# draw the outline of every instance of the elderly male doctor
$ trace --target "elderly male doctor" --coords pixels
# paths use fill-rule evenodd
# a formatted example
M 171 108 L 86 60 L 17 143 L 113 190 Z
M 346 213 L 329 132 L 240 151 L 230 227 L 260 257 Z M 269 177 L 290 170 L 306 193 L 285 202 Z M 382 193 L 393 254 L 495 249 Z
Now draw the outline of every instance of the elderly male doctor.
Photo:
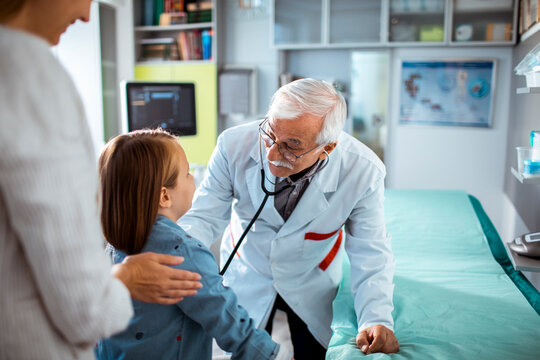
M 261 187 L 261 180 L 264 175 L 266 191 L 279 193 L 270 197 L 224 275 L 225 284 L 233 288 L 239 300 L 259 326 L 270 330 L 273 315 L 277 309 L 287 312 L 295 359 L 323 359 L 331 336 L 332 303 L 342 276 L 342 257 L 345 249 L 350 259 L 352 290 L 358 323 L 357 345 L 365 353 L 398 351 L 399 346 L 393 332 L 392 303 L 394 265 L 389 236 L 386 232 L 383 211 L 385 167 L 373 152 L 357 140 L 342 131 L 346 117 L 346 106 L 343 97 L 328 84 L 311 79 L 302 79 L 281 87 L 274 95 L 266 119 L 226 130 L 219 138 L 209 164 L 207 175 L 197 191 L 192 209 L 179 221 L 189 234 L 210 245 L 222 234 L 221 265 L 225 263 L 239 238 L 266 196 Z

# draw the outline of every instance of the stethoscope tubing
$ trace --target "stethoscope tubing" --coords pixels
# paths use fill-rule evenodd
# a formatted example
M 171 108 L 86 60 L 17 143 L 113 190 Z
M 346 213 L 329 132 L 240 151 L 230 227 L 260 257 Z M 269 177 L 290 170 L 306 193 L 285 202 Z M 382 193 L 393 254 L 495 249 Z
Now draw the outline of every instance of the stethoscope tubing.
M 265 169 L 261 168 L 261 187 L 265 195 L 265 196 L 258 209 L 248 225 L 239 239 L 235 247 L 231 253 L 227 261 L 222 269 L 219 274 L 223 276 L 232 261 L 244 239 L 254 223 L 257 219 L 262 211 L 269 197 L 270 196 L 274 196 L 278 194 L 282 191 L 291 186 L 292 185 L 288 185 L 277 191 L 272 192 L 268 190 L 265 185 L 265 177 L 264 170 Z

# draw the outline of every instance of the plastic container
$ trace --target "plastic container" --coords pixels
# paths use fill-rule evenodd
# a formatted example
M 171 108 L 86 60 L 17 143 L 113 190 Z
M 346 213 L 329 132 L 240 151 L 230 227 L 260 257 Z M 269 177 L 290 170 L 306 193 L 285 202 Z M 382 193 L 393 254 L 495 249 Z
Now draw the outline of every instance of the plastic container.
M 531 71 L 525 73 L 527 87 L 540 87 L 540 72 L 536 71 Z
M 212 57 L 212 34 L 213 34 L 211 30 L 203 30 L 202 33 L 201 37 L 202 47 L 202 54 L 203 60 L 210 60 Z
M 524 162 L 523 174 L 530 175 L 540 175 L 540 161 L 538 161 L 526 159 Z
M 540 148 L 531 147 L 527 146 L 516 147 L 517 155 L 517 169 L 519 173 L 524 174 L 540 174 Z
M 540 131 L 536 131 L 532 130 L 530 136 L 530 145 L 533 147 L 540 148 Z
M 538 44 L 530 51 L 526 55 L 521 61 L 515 68 L 516 75 L 524 75 L 539 70 L 536 67 L 540 65 L 540 44 Z

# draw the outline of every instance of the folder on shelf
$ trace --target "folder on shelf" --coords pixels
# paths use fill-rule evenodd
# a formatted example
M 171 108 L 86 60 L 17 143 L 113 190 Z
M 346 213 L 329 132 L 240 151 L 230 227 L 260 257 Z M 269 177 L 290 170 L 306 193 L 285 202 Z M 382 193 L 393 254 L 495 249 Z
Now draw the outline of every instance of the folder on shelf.
M 143 22 L 142 25 L 145 26 L 151 26 L 153 25 L 154 17 L 154 0 L 142 0 L 143 7 L 142 8 L 143 15 L 142 18 Z
M 187 33 L 183 31 L 179 33 L 177 42 L 180 51 L 180 55 L 182 60 L 190 60 L 189 48 L 187 34 Z
M 512 23 L 489 23 L 486 27 L 486 41 L 507 41 L 511 40 L 512 36 Z
M 164 4 L 163 0 L 154 0 L 154 10 L 153 25 L 159 25 L 160 16 L 164 11 Z

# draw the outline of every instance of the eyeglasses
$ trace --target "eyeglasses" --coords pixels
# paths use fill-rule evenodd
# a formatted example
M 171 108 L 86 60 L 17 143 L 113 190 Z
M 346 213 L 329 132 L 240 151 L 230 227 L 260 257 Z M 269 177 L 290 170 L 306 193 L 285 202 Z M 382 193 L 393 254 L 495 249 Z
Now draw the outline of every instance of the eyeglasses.
M 299 159 L 309 153 L 324 145 L 319 145 L 307 151 L 300 155 L 296 155 L 290 150 L 286 144 L 281 144 L 277 143 L 275 139 L 264 130 L 264 128 L 267 124 L 269 126 L 267 117 L 259 126 L 259 134 L 267 148 L 271 148 L 275 144 L 276 144 L 280 153 L 285 159 L 291 163 L 295 163 Z

